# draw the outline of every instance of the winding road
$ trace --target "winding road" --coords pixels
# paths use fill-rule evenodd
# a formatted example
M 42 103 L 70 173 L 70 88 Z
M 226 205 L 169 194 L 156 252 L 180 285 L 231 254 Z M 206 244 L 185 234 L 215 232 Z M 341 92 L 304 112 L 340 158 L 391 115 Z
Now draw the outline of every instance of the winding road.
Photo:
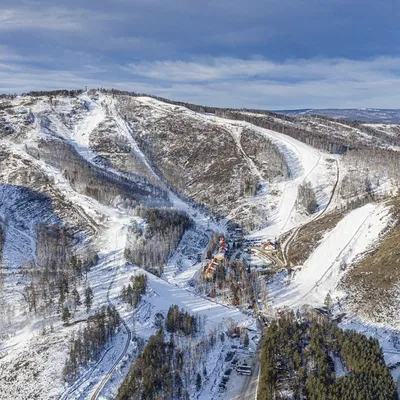
M 127 334 L 127 339 L 124 348 L 122 352 L 99 384 L 91 397 L 91 400 L 96 400 L 100 397 L 101 392 L 105 386 L 115 370 L 124 357 L 128 352 L 130 344 L 132 340 L 132 333 L 124 319 L 120 317 L 121 322 L 125 329 Z M 110 283 L 107 294 L 107 300 L 110 306 L 114 308 L 114 305 L 110 299 L 109 295 L 113 282 L 113 279 Z
M 336 159 L 336 167 L 337 171 L 335 184 L 334 184 L 331 195 L 327 204 L 324 209 L 308 222 L 294 229 L 285 242 L 282 247 L 282 253 L 284 261 L 285 266 L 288 267 L 289 265 L 288 254 L 290 245 L 294 240 L 300 230 L 309 224 L 321 218 L 326 212 L 331 204 L 333 199 L 337 192 L 339 186 L 338 185 L 340 178 L 340 173 L 339 164 Z

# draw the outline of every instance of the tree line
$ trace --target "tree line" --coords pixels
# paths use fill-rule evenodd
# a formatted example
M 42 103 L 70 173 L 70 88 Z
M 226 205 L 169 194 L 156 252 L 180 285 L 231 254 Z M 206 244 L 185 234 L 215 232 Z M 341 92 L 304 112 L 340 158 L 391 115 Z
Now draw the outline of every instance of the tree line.
M 166 103 L 184 107 L 199 113 L 211 113 L 226 118 L 237 120 L 242 120 L 253 123 L 254 125 L 284 133 L 317 148 L 334 153 L 343 153 L 354 147 L 354 143 L 343 141 L 333 140 L 325 136 L 320 134 L 313 128 L 311 132 L 300 127 L 296 127 L 297 118 L 295 117 L 264 110 L 241 108 L 243 109 L 222 108 L 199 105 L 168 99 L 158 96 L 129 91 L 124 91 L 116 89 L 111 89 L 100 88 L 96 89 L 91 89 L 88 93 L 93 95 L 97 92 L 105 93 L 113 96 L 125 97 L 130 97 L 147 96 Z M 320 119 L 342 124 L 354 128 L 358 129 L 377 138 L 377 139 L 393 145 L 398 145 L 398 139 L 394 136 L 389 135 L 372 127 L 367 126 L 359 121 L 352 121 L 348 120 L 331 118 L 327 116 L 315 115 Z M 83 90 L 57 90 L 55 91 L 32 91 L 26 94 L 34 97 L 47 96 L 59 96 L 74 97 L 83 93 Z M 6 98 L 12 98 L 16 95 L 2 95 Z M 290 127 L 287 122 L 291 123 Z

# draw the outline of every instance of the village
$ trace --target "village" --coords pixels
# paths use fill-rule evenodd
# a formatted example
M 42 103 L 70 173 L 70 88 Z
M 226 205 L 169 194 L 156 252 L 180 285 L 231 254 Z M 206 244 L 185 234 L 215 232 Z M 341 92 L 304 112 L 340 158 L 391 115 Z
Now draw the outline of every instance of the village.
M 209 244 L 203 264 L 201 279 L 214 284 L 211 288 L 208 295 L 215 298 L 222 289 L 216 282 L 221 276 L 225 278 L 232 272 L 232 268 L 235 269 L 235 265 L 240 264 L 241 268 L 245 269 L 248 274 L 255 273 L 257 275 L 269 275 L 284 267 L 284 263 L 281 256 L 281 249 L 279 241 L 270 239 L 266 240 L 257 239 L 245 239 L 241 228 L 237 228 L 227 235 L 221 234 L 212 238 Z M 198 260 L 199 262 L 202 258 L 199 253 Z M 239 305 L 237 302 L 233 301 L 233 305 Z

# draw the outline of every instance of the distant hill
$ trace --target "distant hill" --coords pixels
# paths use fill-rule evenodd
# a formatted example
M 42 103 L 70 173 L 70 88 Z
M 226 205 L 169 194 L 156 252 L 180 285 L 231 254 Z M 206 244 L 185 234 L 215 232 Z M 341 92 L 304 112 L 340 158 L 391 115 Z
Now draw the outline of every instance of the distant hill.
M 400 123 L 400 109 L 378 109 L 363 108 L 359 109 L 310 109 L 288 110 L 280 110 L 275 112 L 293 116 L 304 115 L 313 115 L 313 114 L 349 120 L 354 120 L 372 123 L 391 123 L 396 124 Z

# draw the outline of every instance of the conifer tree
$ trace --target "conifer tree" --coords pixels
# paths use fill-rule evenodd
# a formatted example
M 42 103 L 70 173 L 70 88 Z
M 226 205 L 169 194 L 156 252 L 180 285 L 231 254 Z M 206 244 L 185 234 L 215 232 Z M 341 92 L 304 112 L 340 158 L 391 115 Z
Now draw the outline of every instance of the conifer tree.
M 85 290 L 85 305 L 87 312 L 89 312 L 91 308 L 93 301 L 93 297 L 94 297 L 92 288 L 89 285 Z
M 202 383 L 202 379 L 200 373 L 197 373 L 196 378 L 196 390 L 199 391 L 200 391 Z

